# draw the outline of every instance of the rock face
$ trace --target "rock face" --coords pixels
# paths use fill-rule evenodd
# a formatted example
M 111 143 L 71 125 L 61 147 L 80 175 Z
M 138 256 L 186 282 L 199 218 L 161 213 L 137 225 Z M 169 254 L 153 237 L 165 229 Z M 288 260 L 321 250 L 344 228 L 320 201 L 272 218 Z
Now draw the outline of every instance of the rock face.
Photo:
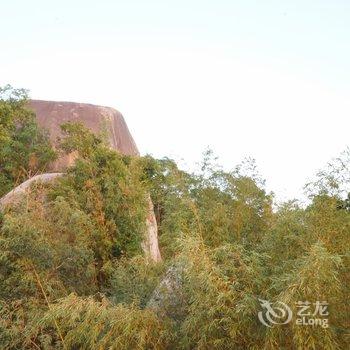
M 12 190 L 0 199 L 0 209 L 2 209 L 9 205 L 13 204 L 20 200 L 33 183 L 36 182 L 46 183 L 51 181 L 54 179 L 63 175 L 63 173 L 45 173 L 47 174 L 42 174 L 34 176 L 24 182 L 23 183 Z
M 63 135 L 61 133 L 60 125 L 66 122 L 80 122 L 95 133 L 104 132 L 108 138 L 111 148 L 116 150 L 126 155 L 139 155 L 139 152 L 121 113 L 112 108 L 80 103 L 68 102 L 62 102 L 35 100 L 29 100 L 29 108 L 35 112 L 39 126 L 48 130 L 51 142 L 55 146 L 59 137 Z M 74 162 L 74 155 L 68 155 L 59 158 L 52 166 L 50 170 L 55 171 L 61 171 Z
M 158 244 L 158 230 L 156 218 L 155 216 L 153 204 L 150 197 L 148 199 L 148 213 L 146 221 L 147 233 L 146 237 L 142 243 L 142 248 L 146 255 L 154 261 L 161 261 L 161 257 Z
M 179 320 L 184 315 L 186 304 L 185 300 L 185 296 L 183 287 L 184 273 L 184 266 L 178 263 L 169 267 L 164 277 L 154 291 L 148 303 L 147 302 L 147 307 L 151 309 L 155 312 L 160 316 L 166 315 L 168 317 Z
M 28 107 L 35 112 L 39 126 L 46 129 L 49 133 L 50 140 L 55 148 L 57 144 L 58 139 L 61 135 L 60 125 L 68 121 L 80 122 L 94 133 L 103 133 L 107 136 L 111 148 L 123 154 L 137 156 L 139 152 L 121 113 L 112 108 L 80 103 L 31 100 Z M 160 261 L 161 257 L 158 245 L 157 225 L 151 200 L 149 198 L 149 208 L 146 225 L 147 229 L 142 247 L 147 257 L 156 262 Z M 52 164 L 49 170 L 53 172 L 64 172 L 67 167 L 73 164 L 75 158 L 73 154 L 62 156 Z M 16 193 L 24 192 L 36 177 L 26 181 L 1 199 L 4 205 Z M 43 174 L 36 180 L 41 180 L 48 181 L 52 178 L 57 177 L 52 174 Z

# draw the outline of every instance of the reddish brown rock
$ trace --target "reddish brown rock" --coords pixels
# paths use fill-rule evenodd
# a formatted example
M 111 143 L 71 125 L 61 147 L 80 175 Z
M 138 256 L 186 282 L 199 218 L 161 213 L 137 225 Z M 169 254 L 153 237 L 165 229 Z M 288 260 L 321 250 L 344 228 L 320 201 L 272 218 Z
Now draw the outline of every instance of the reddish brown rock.
M 89 104 L 69 102 L 63 102 L 36 100 L 29 100 L 29 108 L 33 110 L 36 114 L 38 123 L 41 127 L 48 130 L 52 144 L 56 146 L 58 138 L 62 135 L 60 125 L 69 121 L 76 122 L 80 122 L 91 130 L 96 134 L 101 132 L 105 132 L 110 144 L 111 148 L 116 150 L 126 155 L 136 155 L 140 154 L 121 113 L 114 109 L 109 107 L 105 107 Z M 67 155 L 59 158 L 52 166 L 50 170 L 55 171 L 61 171 L 74 162 L 74 155 Z

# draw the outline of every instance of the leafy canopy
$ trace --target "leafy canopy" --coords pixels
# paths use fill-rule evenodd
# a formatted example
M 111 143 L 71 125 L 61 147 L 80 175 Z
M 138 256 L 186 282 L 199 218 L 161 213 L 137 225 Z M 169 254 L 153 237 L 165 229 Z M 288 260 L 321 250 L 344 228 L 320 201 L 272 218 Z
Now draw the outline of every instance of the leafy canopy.
M 0 89 L 0 197 L 5 194 L 28 178 L 40 172 L 45 172 L 49 163 L 55 159 L 56 155 L 50 144 L 47 133 L 39 128 L 36 122 L 34 113 L 27 108 L 27 91 L 22 89 L 15 89 L 8 85 Z

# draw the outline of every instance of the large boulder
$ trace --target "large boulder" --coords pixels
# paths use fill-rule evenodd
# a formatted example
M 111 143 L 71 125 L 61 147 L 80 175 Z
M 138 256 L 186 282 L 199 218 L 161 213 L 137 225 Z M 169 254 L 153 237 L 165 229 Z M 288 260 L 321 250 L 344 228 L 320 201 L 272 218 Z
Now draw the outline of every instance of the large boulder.
M 50 182 L 54 179 L 63 175 L 63 173 L 46 173 L 44 174 L 40 174 L 32 177 L 13 189 L 8 193 L 1 198 L 0 199 L 0 210 L 4 209 L 7 206 L 13 205 L 20 201 L 23 197 L 30 189 L 33 184 L 37 182 L 46 183 Z
M 62 135 L 60 125 L 66 122 L 80 122 L 94 133 L 105 133 L 108 139 L 111 148 L 116 150 L 126 155 L 139 155 L 139 152 L 125 121 L 121 113 L 113 108 L 81 103 L 34 100 L 29 100 L 29 108 L 35 112 L 38 124 L 49 132 L 50 139 L 54 147 L 57 145 L 58 140 Z M 74 162 L 74 155 L 64 155 L 51 165 L 51 171 L 62 171 Z
M 147 308 L 152 309 L 158 316 L 162 317 L 166 316 L 178 321 L 185 315 L 186 303 L 186 297 L 184 287 L 184 267 L 182 263 L 178 262 L 169 267 L 165 275 L 153 292 L 150 299 L 147 304 Z
M 80 122 L 94 133 L 103 133 L 107 136 L 111 148 L 123 154 L 137 156 L 139 152 L 121 113 L 112 108 L 82 103 L 29 100 L 29 108 L 35 112 L 38 124 L 49 132 L 49 136 L 53 147 L 57 146 L 58 139 L 62 136 L 61 132 L 60 125 L 66 122 Z M 151 200 L 149 198 L 149 207 L 146 225 L 147 229 L 142 246 L 146 256 L 152 261 L 157 262 L 161 260 L 158 242 L 157 225 Z M 32 183 L 36 181 L 46 182 L 51 180 L 60 175 L 56 174 L 42 174 L 28 180 L 17 187 L 4 197 L 0 199 L 0 208 L 10 204 L 20 195 L 26 192 Z M 51 166 L 49 170 L 56 173 L 61 173 L 65 171 L 67 167 L 73 164 L 75 158 L 74 154 L 60 156 Z

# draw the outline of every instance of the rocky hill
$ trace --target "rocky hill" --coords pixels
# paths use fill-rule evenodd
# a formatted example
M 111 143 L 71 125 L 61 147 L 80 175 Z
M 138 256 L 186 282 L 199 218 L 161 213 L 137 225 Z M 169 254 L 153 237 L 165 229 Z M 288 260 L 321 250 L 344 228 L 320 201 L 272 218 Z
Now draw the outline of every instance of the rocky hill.
M 121 113 L 113 108 L 81 103 L 69 102 L 46 101 L 40 100 L 29 100 L 29 107 L 35 112 L 39 126 L 49 131 L 51 141 L 54 146 L 61 135 L 60 125 L 68 121 L 80 122 L 95 133 L 101 132 L 105 134 L 112 148 L 126 155 L 138 155 L 139 153 L 135 142 Z M 52 166 L 52 171 L 61 171 L 72 163 L 75 157 L 71 156 L 63 156 L 56 161 Z
M 55 147 L 62 135 L 60 125 L 67 122 L 80 122 L 94 133 L 102 133 L 106 136 L 111 148 L 125 155 L 137 156 L 139 153 L 135 142 L 121 113 L 113 108 L 81 103 L 34 100 L 29 100 L 29 108 L 33 110 L 36 116 L 38 125 L 48 131 L 52 145 Z M 149 207 L 146 225 L 147 231 L 144 239 L 142 243 L 142 247 L 147 257 L 156 262 L 160 261 L 161 257 L 158 245 L 158 231 L 152 203 L 149 198 Z M 15 188 L 9 193 L 0 199 L 0 207 L 7 205 L 24 193 L 34 181 L 48 181 L 56 177 L 51 174 L 42 174 L 34 177 L 21 184 Z M 75 153 L 67 154 L 61 154 L 58 159 L 51 164 L 49 168 L 50 172 L 59 174 L 65 171 L 67 167 L 74 163 Z

